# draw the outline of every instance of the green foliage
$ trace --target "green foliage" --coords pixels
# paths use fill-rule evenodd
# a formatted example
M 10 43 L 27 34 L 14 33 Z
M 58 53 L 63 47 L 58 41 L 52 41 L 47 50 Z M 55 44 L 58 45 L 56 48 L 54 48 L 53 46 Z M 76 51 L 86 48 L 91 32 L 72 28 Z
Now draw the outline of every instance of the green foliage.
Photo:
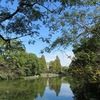
M 69 0 L 53 0 L 55 1 L 49 0 L 40 0 L 42 1 L 34 0 L 29 0 L 27 3 L 27 0 L 21 1 L 23 0 L 17 0 L 19 1 L 13 0 L 4 0 L 6 1 L 0 0 L 1 5 L 0 10 L 0 31 L 1 31 L 0 35 L 0 39 L 2 39 L 9 45 L 11 45 L 9 41 L 21 38 L 22 37 L 28 36 L 32 37 L 36 37 L 40 38 L 38 30 L 40 29 L 41 25 L 37 23 L 38 21 L 45 22 L 45 19 L 48 19 L 51 15 L 55 14 L 55 11 L 61 12 L 66 6 L 66 5 L 70 7 L 72 6 L 79 5 L 83 2 L 79 0 L 73 0 L 75 1 Z M 51 7 L 54 6 L 53 3 L 56 5 L 57 5 L 58 1 L 61 6 L 62 7 Z M 54 21 L 53 17 L 52 16 L 50 19 L 53 23 Z M 55 30 L 59 28 L 56 28 L 56 25 L 52 25 Z M 63 21 L 61 21 L 61 25 L 63 26 L 65 25 Z M 34 38 L 31 42 L 33 43 L 35 42 Z M 29 39 L 29 44 L 30 42 L 30 40 Z M 52 3 L 51 4 L 51 5 L 48 4 Z M 43 38 L 45 39 L 44 36 Z
M 63 66 L 62 69 L 61 74 L 63 75 L 67 75 L 68 73 L 68 69 L 70 69 L 66 66 Z
M 50 51 L 51 50 L 56 48 L 63 47 L 65 49 L 70 45 L 76 44 L 78 42 L 83 38 L 90 37 L 92 33 L 93 34 L 97 34 L 98 36 L 98 38 L 100 38 L 100 34 L 98 33 L 100 29 L 99 24 L 100 26 L 100 16 L 99 12 L 100 10 L 100 1 L 98 0 L 90 0 L 86 1 L 81 1 L 80 5 L 69 7 L 71 8 L 67 7 L 60 12 L 60 16 L 55 10 L 55 14 L 50 17 L 50 18 L 46 20 L 46 25 L 50 27 L 49 28 L 52 32 L 56 34 L 60 32 L 62 34 L 53 41 L 53 43 L 51 43 L 51 47 L 49 46 Z M 53 18 L 53 23 L 51 19 Z
M 44 56 L 42 55 L 39 61 L 40 63 L 41 72 L 44 73 L 48 72 L 47 71 L 47 66 L 46 61 Z
M 21 1 L 23 0 L 17 0 L 19 1 L 13 0 L 4 0 L 6 1 L 0 0 L 1 4 L 0 11 L 0 31 L 1 31 L 0 35 L 0 39 L 4 40 L 6 43 L 5 47 L 6 46 L 11 46 L 11 45 L 10 41 L 18 39 L 22 37 L 28 36 L 33 37 L 40 39 L 44 42 L 51 44 L 51 46 L 52 47 L 48 49 L 43 49 L 46 51 L 50 52 L 50 50 L 51 48 L 55 48 L 58 45 L 60 45 L 66 48 L 66 46 L 73 42 L 78 41 L 79 38 L 80 40 L 80 34 L 81 36 L 85 36 L 87 35 L 86 33 L 88 30 L 88 34 L 91 30 L 90 29 L 96 25 L 99 20 L 100 16 L 99 15 L 100 5 L 99 0 L 90 0 L 86 1 L 78 0 L 43 0 L 39 1 L 35 0 L 29 0 L 27 3 L 27 0 Z M 56 31 L 60 30 L 62 34 L 61 37 L 57 38 L 53 44 L 52 45 L 50 40 L 51 38 L 49 37 L 48 39 L 44 37 L 41 37 L 39 31 L 37 31 L 41 29 L 42 24 L 43 24 L 50 29 L 51 32 L 50 35 L 48 33 L 48 36 L 53 35 Z M 32 38 L 32 40 L 29 40 L 29 43 L 35 44 L 34 43 L 36 40 Z M 39 23 L 37 22 L 41 22 L 41 24 Z M 51 6 L 50 4 L 51 2 Z M 92 7 L 92 11 L 91 9 Z
M 57 77 L 49 79 L 49 85 L 51 90 L 55 90 L 57 96 L 58 96 L 60 91 L 61 85 L 61 78 Z
M 74 47 L 73 51 L 75 55 L 75 59 L 72 62 L 70 66 L 69 71 L 73 76 L 80 78 L 82 78 L 84 82 L 99 82 L 100 80 L 99 81 L 100 77 L 100 53 L 99 55 L 100 51 L 100 37 L 99 39 L 98 35 L 96 35 L 100 33 L 99 31 L 96 32 L 97 34 L 92 33 L 90 34 L 93 34 L 89 37 L 83 39 L 82 38 L 80 42 L 74 45 Z M 98 27 L 99 29 L 99 26 Z
M 0 51 L 1 49 L 0 56 L 0 78 L 3 79 L 15 79 L 22 78 L 22 77 L 34 75 L 44 73 L 47 71 L 46 61 L 44 56 L 43 56 L 40 58 L 38 58 L 35 54 L 31 53 L 27 53 L 25 50 L 24 45 L 19 41 L 12 41 L 12 46 L 14 47 L 13 50 L 11 46 L 11 48 L 6 48 L 3 44 L 3 39 L 0 43 L 2 43 L 0 44 L 4 46 L 1 46 Z M 16 49 L 15 47 L 16 45 Z
M 50 62 L 49 72 L 50 71 L 52 73 L 60 73 L 62 68 L 59 57 L 57 55 L 55 60 Z
M 80 73 L 84 74 L 82 69 L 88 65 L 91 67 L 95 65 L 97 69 L 98 68 L 100 61 L 99 59 L 100 55 L 100 24 L 100 13 L 99 15 L 100 7 L 100 1 L 98 0 L 90 0 L 86 1 L 78 0 L 53 0 L 55 1 L 47 0 L 43 0 L 39 1 L 35 0 L 29 0 L 27 3 L 27 0 L 21 1 L 23 0 L 14 1 L 16 0 L 5 0 L 7 1 L 0 0 L 1 4 L 3 4 L 0 8 L 0 57 L 1 55 L 0 60 L 4 62 L 4 66 L 6 66 L 6 63 L 9 70 L 10 75 L 17 75 L 14 73 L 20 73 L 18 74 L 20 77 L 20 74 L 25 75 L 32 75 L 47 71 L 46 70 L 46 68 L 45 59 L 43 58 L 38 59 L 35 54 L 27 54 L 25 50 L 25 48 L 21 41 L 17 40 L 18 39 L 22 37 L 28 36 L 32 37 L 32 39 L 34 40 L 29 40 L 29 43 L 34 43 L 35 41 L 33 38 L 34 37 L 41 39 L 42 41 L 50 44 L 50 46 L 45 48 L 44 50 L 49 52 L 56 47 L 62 46 L 65 50 L 66 49 L 68 45 L 73 45 L 74 43 L 74 52 L 76 57 L 74 61 L 72 62 L 72 66 L 76 66 L 75 71 L 76 69 L 80 71 Z M 37 23 L 41 21 L 47 27 L 48 27 L 51 32 L 52 33 L 48 34 L 49 38 L 46 38 L 39 36 L 41 34 L 37 31 L 41 28 L 41 24 Z M 59 73 L 61 70 L 61 65 L 58 57 L 57 56 L 55 62 L 51 62 L 50 70 L 54 72 Z M 52 44 L 50 41 L 51 37 L 57 32 L 57 33 L 62 32 L 61 37 L 58 37 Z M 16 6 L 13 10 L 13 8 L 16 3 Z M 55 4 L 58 7 L 54 7 Z M 17 72 L 15 70 L 16 68 Z
M 100 87 L 99 82 L 95 83 L 85 83 L 82 81 L 82 77 L 81 79 L 75 78 L 70 77 L 69 84 L 70 82 L 70 87 L 74 95 L 74 99 L 77 100 L 91 100 L 92 99 L 99 100 L 100 96 L 99 97 L 100 91 Z

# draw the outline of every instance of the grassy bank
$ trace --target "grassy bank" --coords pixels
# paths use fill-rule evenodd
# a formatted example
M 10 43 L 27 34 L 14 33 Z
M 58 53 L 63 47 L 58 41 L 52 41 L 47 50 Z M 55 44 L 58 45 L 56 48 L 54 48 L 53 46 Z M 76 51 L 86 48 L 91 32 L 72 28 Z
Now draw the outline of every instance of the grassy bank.
M 33 76 L 29 76 L 22 78 L 26 80 L 36 79 L 42 77 L 46 78 L 49 77 L 55 77 L 60 76 L 58 74 L 48 73 L 44 73 L 42 74 L 40 75 L 42 76 L 37 75 Z
M 39 78 L 39 76 L 35 76 L 37 75 L 33 76 L 29 76 L 22 78 L 25 80 L 30 80 Z
M 40 77 L 55 77 L 60 75 L 57 74 L 49 73 L 45 73 L 40 75 L 42 76 Z

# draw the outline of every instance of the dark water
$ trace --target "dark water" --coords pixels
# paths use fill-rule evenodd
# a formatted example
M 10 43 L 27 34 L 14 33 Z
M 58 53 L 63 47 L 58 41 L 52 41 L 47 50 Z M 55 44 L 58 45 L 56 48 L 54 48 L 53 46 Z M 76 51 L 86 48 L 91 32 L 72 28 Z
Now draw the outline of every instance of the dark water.
M 28 80 L 6 81 L 0 81 L 0 100 L 100 100 L 100 84 L 98 83 L 94 84 L 84 84 L 75 80 L 66 78 L 62 77 L 64 78 L 54 77 L 56 78 L 41 78 L 34 80 Z

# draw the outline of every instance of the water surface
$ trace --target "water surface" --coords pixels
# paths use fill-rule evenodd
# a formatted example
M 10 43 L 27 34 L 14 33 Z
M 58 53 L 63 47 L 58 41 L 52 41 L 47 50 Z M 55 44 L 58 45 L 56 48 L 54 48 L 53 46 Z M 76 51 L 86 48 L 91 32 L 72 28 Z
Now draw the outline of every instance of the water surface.
M 12 81 L 1 81 L 0 84 L 0 100 L 73 100 L 73 93 L 70 88 L 70 86 L 68 82 L 62 80 L 64 79 L 57 77 L 55 78 L 41 78 L 34 80 L 22 80 L 14 81 L 16 80 Z
M 0 100 L 100 100 L 100 83 L 82 83 L 82 81 L 80 80 L 78 81 L 72 78 L 68 78 L 61 77 L 63 78 L 56 77 L 54 78 L 41 78 L 33 80 L 16 80 L 10 81 L 0 81 Z
M 60 89 L 59 93 L 57 95 L 57 91 L 56 91 L 52 89 L 51 90 L 49 86 L 46 87 L 46 88 L 43 96 L 38 95 L 36 99 L 34 100 L 73 100 L 73 94 L 70 88 L 70 85 L 66 83 L 62 83 Z

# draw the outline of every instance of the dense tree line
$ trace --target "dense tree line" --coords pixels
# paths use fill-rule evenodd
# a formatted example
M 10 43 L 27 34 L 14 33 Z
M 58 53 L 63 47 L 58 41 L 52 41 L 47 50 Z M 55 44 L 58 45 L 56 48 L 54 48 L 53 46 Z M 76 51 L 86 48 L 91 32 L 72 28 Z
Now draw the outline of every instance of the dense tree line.
M 5 45 L 3 45 L 0 49 L 1 50 L 0 53 L 0 78 L 5 79 L 11 79 L 18 78 L 22 77 L 27 76 L 35 75 L 47 72 L 47 67 L 45 58 L 42 54 L 41 58 L 38 58 L 35 54 L 31 53 L 27 53 L 24 46 L 21 42 L 22 41 L 15 41 L 16 40 L 12 41 L 12 45 L 14 41 L 14 45 L 16 44 L 16 48 L 17 47 L 16 49 L 15 46 L 14 47 L 15 49 L 12 49 L 10 51 L 10 47 L 9 49 L 5 48 Z M 3 42 L 4 41 L 0 41 L 1 46 Z
M 47 66 L 46 60 L 43 54 L 40 58 L 36 56 L 36 54 L 31 53 L 27 53 L 25 49 L 25 47 L 22 43 L 21 41 L 14 40 L 11 42 L 13 47 L 13 49 L 11 48 L 6 48 L 5 45 L 3 45 L 4 41 L 1 38 L 0 45 L 2 45 L 4 46 L 2 46 L 0 48 L 1 52 L 0 50 L 0 78 L 3 79 L 14 79 L 21 78 L 27 76 L 41 75 L 41 73 L 46 73 L 48 72 L 55 73 L 59 74 L 60 73 L 62 68 L 59 57 L 57 55 L 55 60 L 50 62 L 50 65 L 48 69 Z M 13 45 L 14 43 L 14 47 Z
M 49 68 L 49 72 L 53 73 L 57 73 L 57 74 L 61 73 L 62 68 L 59 57 L 57 55 L 56 58 L 54 61 L 50 61 Z

